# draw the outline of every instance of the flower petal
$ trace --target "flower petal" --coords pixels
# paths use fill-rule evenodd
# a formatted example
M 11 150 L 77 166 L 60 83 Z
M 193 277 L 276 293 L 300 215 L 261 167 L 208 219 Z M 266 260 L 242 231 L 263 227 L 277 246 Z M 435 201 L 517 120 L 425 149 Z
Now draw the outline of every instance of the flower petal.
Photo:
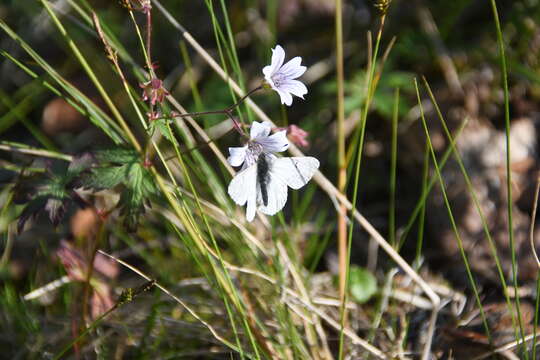
M 255 141 L 263 146 L 264 151 L 272 153 L 286 151 L 289 146 L 289 142 L 286 135 L 287 131 L 283 130 L 276 133 L 268 137 L 260 138 Z
M 294 79 L 299 77 L 304 74 L 307 68 L 308 67 L 302 66 L 300 65 L 303 58 L 299 57 L 295 57 L 286 63 L 279 69 L 279 73 L 283 75 L 283 77 L 287 78 L 288 79 Z
M 274 83 L 272 79 L 272 66 L 270 65 L 268 65 L 264 67 L 262 71 L 264 75 L 265 79 L 271 86 L 272 88 L 274 85 Z
M 252 196 L 247 199 L 246 214 L 246 219 L 249 223 L 250 222 L 254 219 L 256 212 L 257 205 L 256 202 L 256 196 Z
M 287 106 L 291 106 L 292 102 L 292 96 L 289 92 L 285 91 L 283 91 L 281 87 L 279 88 L 274 88 L 278 93 L 280 97 L 281 101 L 281 103 L 287 105 Z
M 279 70 L 279 69 L 283 64 L 285 57 L 285 53 L 283 48 L 279 45 L 278 45 L 273 49 L 272 50 L 272 56 L 271 65 L 268 67 L 263 68 L 263 74 L 266 76 L 270 76 L 272 75 Z
M 247 145 L 243 147 L 229 147 L 229 151 L 230 155 L 227 160 L 231 166 L 236 167 L 240 166 L 244 162 L 246 157 Z
M 280 90 L 286 92 L 290 93 L 294 95 L 303 99 L 303 96 L 308 93 L 307 87 L 301 82 L 297 80 L 286 80 L 280 84 Z
M 250 134 L 250 138 L 252 139 L 264 137 L 267 137 L 270 133 L 272 125 L 268 122 L 264 122 L 260 123 L 255 121 L 251 124 Z

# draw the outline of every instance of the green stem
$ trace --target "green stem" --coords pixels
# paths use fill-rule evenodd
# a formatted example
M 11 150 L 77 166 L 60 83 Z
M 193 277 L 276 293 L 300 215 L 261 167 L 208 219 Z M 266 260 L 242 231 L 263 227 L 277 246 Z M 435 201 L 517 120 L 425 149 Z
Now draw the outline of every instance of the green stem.
M 391 154 L 390 177 L 390 182 L 389 187 L 390 191 L 389 198 L 389 208 L 388 231 L 388 235 L 389 243 L 394 247 L 396 246 L 395 239 L 395 228 L 396 188 L 397 152 L 397 138 L 398 122 L 399 100 L 400 93 L 399 88 L 396 87 L 394 101 L 394 108 L 392 120 L 391 143 Z
M 512 193 L 511 160 L 510 133 L 510 119 L 509 100 L 508 77 L 503 36 L 497 8 L 495 0 L 490 0 L 491 4 L 495 23 L 499 53 L 503 87 L 504 99 L 505 130 L 506 140 L 506 180 L 507 196 L 508 236 L 511 253 L 512 271 L 512 275 L 515 294 L 516 309 L 521 337 L 522 343 L 522 348 L 525 355 L 525 359 L 528 359 L 528 353 L 526 347 L 524 328 L 523 323 L 520 306 L 520 300 L 517 293 L 518 289 L 517 268 L 514 234 L 513 223 L 513 202 Z
M 384 27 L 386 16 L 382 15 L 374 52 L 369 73 L 368 85 L 365 105 L 362 114 L 358 128 L 359 134 L 359 139 L 355 168 L 354 187 L 352 201 L 352 209 L 356 209 L 358 193 L 361 164 L 367 117 L 372 99 L 375 89 L 372 89 L 374 76 L 376 67 L 376 63 L 382 35 L 382 31 Z M 347 301 L 349 277 L 349 269 L 352 241 L 352 236 L 355 222 L 351 221 L 349 226 L 348 235 L 345 290 L 343 301 L 341 302 L 340 309 L 340 322 L 341 326 L 339 346 L 339 359 L 343 359 L 343 343 L 344 337 L 343 330 L 345 326 L 345 305 Z
M 136 150 L 140 152 L 142 149 L 134 135 L 117 108 L 105 89 L 103 87 L 99 80 L 93 72 L 92 68 L 69 35 L 64 27 L 50 7 L 47 0 L 40 0 L 43 5 L 67 43 L 94 85 L 95 86 L 109 108 L 113 115 L 127 135 L 128 138 Z
M 432 145 L 429 131 L 426 122 L 417 82 L 415 77 L 414 82 L 416 91 L 417 99 L 420 109 L 422 124 L 429 147 L 430 154 L 436 171 L 436 177 L 439 181 L 439 184 L 452 229 L 456 237 L 461 256 L 465 266 L 466 272 L 474 294 L 480 314 L 489 343 L 492 344 L 492 339 L 487 321 L 480 298 L 478 289 L 471 270 L 469 262 L 466 255 L 461 237 L 459 233 L 447 194 L 445 184 L 437 160 L 434 149 Z

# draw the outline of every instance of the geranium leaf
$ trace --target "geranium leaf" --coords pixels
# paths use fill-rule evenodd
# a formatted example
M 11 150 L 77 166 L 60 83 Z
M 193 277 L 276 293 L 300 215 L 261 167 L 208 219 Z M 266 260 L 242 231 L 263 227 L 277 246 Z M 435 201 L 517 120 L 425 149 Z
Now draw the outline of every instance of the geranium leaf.
M 120 209 L 120 213 L 124 218 L 124 224 L 129 231 L 134 231 L 138 223 L 140 215 L 144 213 L 144 209 L 149 197 L 157 193 L 151 172 L 144 165 L 143 159 L 136 151 L 122 148 L 116 148 L 114 149 L 100 150 L 93 155 L 97 163 L 84 178 L 83 182 L 86 187 L 97 189 L 109 189 L 121 185 L 123 187 L 117 207 Z

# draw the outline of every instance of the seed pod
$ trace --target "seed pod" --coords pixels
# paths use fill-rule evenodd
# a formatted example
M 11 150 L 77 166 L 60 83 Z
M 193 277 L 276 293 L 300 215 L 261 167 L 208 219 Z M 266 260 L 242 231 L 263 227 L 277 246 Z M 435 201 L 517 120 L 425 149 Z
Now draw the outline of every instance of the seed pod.
M 373 5 L 377 10 L 381 16 L 386 15 L 388 9 L 392 0 L 371 0 L 373 1 Z

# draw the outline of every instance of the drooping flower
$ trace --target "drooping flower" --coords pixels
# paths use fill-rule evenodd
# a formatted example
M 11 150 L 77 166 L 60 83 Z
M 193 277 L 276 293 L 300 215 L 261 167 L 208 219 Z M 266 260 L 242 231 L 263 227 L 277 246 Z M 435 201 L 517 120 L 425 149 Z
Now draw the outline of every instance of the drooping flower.
M 301 128 L 293 124 L 288 127 L 288 135 L 292 142 L 297 145 L 302 147 L 306 147 L 309 146 L 309 142 L 306 138 L 308 137 L 309 133 Z
M 131 10 L 135 11 L 139 11 L 143 13 L 148 14 L 151 10 L 152 9 L 151 0 L 121 0 L 121 4 L 125 7 Z
M 90 284 L 93 291 L 90 304 L 92 317 L 94 320 L 114 305 L 112 289 L 105 279 L 108 278 L 112 279 L 117 277 L 119 270 L 116 262 L 112 261 L 98 253 L 93 260 L 94 271 L 90 280 Z M 62 264 L 68 276 L 72 281 L 85 282 L 87 278 L 88 270 L 88 264 L 82 253 L 69 242 L 62 240 L 59 248 L 55 254 Z
M 303 96 L 308 93 L 306 86 L 301 82 L 295 79 L 303 75 L 307 68 L 301 65 L 301 57 L 295 57 L 284 64 L 285 54 L 284 50 L 279 44 L 272 51 L 272 57 L 271 64 L 264 67 L 262 71 L 269 86 L 279 94 L 282 104 L 289 106 L 292 104 L 292 94 L 303 99 Z
M 230 165 L 236 167 L 243 165 L 242 170 L 256 163 L 260 154 L 265 153 L 271 154 L 272 153 L 282 152 L 288 149 L 289 145 L 289 142 L 286 135 L 286 130 L 283 130 L 270 135 L 272 127 L 271 122 L 265 122 L 261 123 L 257 122 L 253 122 L 250 131 L 250 140 L 244 147 L 230 147 L 229 149 L 230 157 L 227 159 Z
M 309 135 L 309 133 L 296 125 L 292 124 L 285 128 L 276 128 L 279 130 L 285 130 L 287 131 L 287 135 L 290 141 L 296 145 L 298 146 L 305 147 L 309 146 L 309 140 L 308 142 L 307 138 Z
M 165 89 L 163 85 L 163 81 L 157 78 L 153 78 L 145 83 L 140 84 L 140 86 L 143 90 L 143 96 L 142 94 L 143 101 L 149 101 L 152 105 L 163 102 L 165 96 L 169 95 L 169 92 Z

